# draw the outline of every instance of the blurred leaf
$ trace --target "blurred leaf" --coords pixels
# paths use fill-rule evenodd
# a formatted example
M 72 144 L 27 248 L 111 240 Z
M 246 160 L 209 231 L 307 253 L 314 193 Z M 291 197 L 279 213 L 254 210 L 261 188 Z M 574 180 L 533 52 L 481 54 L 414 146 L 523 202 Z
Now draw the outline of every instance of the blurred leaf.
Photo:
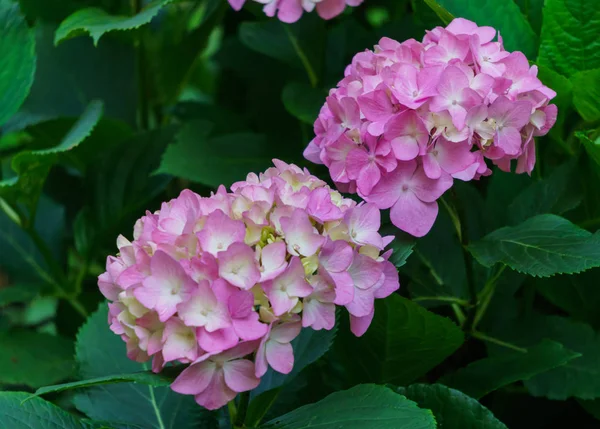
M 569 108 L 571 107 L 573 100 L 573 87 L 572 80 L 569 79 L 550 68 L 542 65 L 538 65 L 538 78 L 547 86 L 556 92 L 557 96 L 550 102 L 557 105 L 559 114 L 557 118 L 558 122 L 563 121 Z
M 431 411 L 418 408 L 415 403 L 385 387 L 371 384 L 357 386 L 348 390 L 334 393 L 314 404 L 307 405 L 275 419 L 259 427 L 263 429 L 299 429 L 311 427 L 359 429 L 378 429 L 384 427 L 388 429 L 435 429 L 436 423 Z
M 600 329 L 600 313 L 597 308 L 600 308 L 600 289 L 598 286 L 598 281 L 600 273 L 600 269 L 593 269 L 577 275 L 563 275 L 557 276 L 547 279 L 539 280 L 535 283 L 537 291 L 555 305 L 565 311 L 576 320 L 580 320 L 588 323 L 596 329 Z
M 30 394 L 22 392 L 0 392 L 0 427 L 14 429 L 52 428 L 69 429 L 85 429 L 85 427 L 77 418 L 51 403 L 39 398 L 35 398 L 24 403 L 23 402 Z
M 69 377 L 74 372 L 73 351 L 73 343 L 65 339 L 47 334 L 38 333 L 30 331 L 13 331 L 0 333 L 0 383 L 7 384 L 25 385 L 35 388 L 60 381 Z
M 205 417 L 212 416 L 197 405 L 192 397 L 177 394 L 166 387 L 145 386 L 130 383 L 96 386 L 75 394 L 75 406 L 93 419 L 136 424 L 146 429 L 192 429 L 197 427 Z M 147 366 L 127 359 L 125 343 L 109 329 L 107 322 L 107 307 L 104 303 L 97 312 L 92 314 L 77 336 L 76 357 L 82 377 L 89 378 L 105 377 L 114 374 L 136 372 L 147 370 Z
M 256 427 L 262 420 L 273 405 L 277 400 L 281 389 L 278 388 L 274 389 L 268 390 L 253 398 L 249 404 L 244 424 L 251 428 Z
M 542 11 L 544 4 L 544 0 L 516 0 L 517 5 L 520 7 L 521 11 L 527 19 L 535 33 L 539 35 L 541 33 L 542 21 Z
M 18 109 L 25 99 L 32 85 L 36 67 L 35 44 L 34 31 L 29 29 L 19 10 L 19 5 L 9 0 L 0 0 L 0 28 L 2 28 L 2 36 L 0 40 L 0 125 L 4 124 Z
M 19 284 L 13 285 L 8 287 L 0 288 L 0 307 L 17 303 L 22 303 L 30 301 L 37 296 L 40 290 L 41 286 L 38 284 L 32 283 L 34 284 Z
M 317 360 L 327 352 L 336 336 L 337 332 L 337 325 L 331 330 L 321 330 L 317 331 L 307 328 L 303 329 L 298 337 L 291 342 L 294 353 L 294 366 L 292 371 L 288 374 L 282 374 L 270 368 L 267 372 L 261 379 L 260 385 L 252 391 L 252 398 L 262 393 L 282 386 L 287 383 L 291 382 L 303 369 Z
M 516 224 L 536 215 L 547 213 L 562 214 L 577 207 L 581 202 L 583 198 L 583 191 L 579 183 L 577 164 L 575 159 L 558 167 L 547 177 L 532 184 L 520 193 L 508 207 L 508 212 L 512 223 Z
M 42 387 L 36 390 L 35 395 L 38 396 L 70 390 L 102 385 L 107 385 L 121 383 L 134 383 L 156 387 L 169 386 L 172 382 L 174 378 L 162 373 L 158 375 L 151 371 L 146 371 L 127 374 L 120 374 L 101 377 L 56 385 Z
M 455 17 L 447 10 L 443 7 L 435 0 L 423 0 L 436 14 L 440 19 L 444 25 L 448 25 Z
M 571 76 L 571 80 L 573 85 L 573 104 L 583 119 L 590 122 L 600 120 L 600 68 L 582 71 L 576 73 Z M 597 30 L 600 31 L 600 23 Z
M 22 11 L 28 20 L 33 21 L 56 22 L 60 22 L 77 9 L 77 2 L 70 0 L 18 0 Z
M 593 161 L 600 167 L 600 136 L 595 141 L 591 139 L 588 135 L 588 133 L 579 131 L 575 132 L 575 136 L 582 142 L 588 154 Z
M 327 93 L 321 90 L 313 88 L 309 85 L 300 83 L 290 82 L 284 88 L 282 95 L 282 100 L 287 111 L 302 122 L 312 125 L 316 120 L 320 109 L 324 104 Z
M 384 300 L 376 300 L 374 318 L 371 326 L 362 337 L 356 338 L 344 329 L 341 330 L 334 347 L 336 351 L 335 356 L 344 367 L 344 376 L 353 384 L 368 381 L 379 383 L 390 383 L 400 385 L 408 384 L 432 369 L 457 350 L 464 340 L 463 332 L 451 320 L 428 311 L 417 304 L 394 293 Z
M 528 348 L 526 352 L 521 352 L 513 350 L 498 356 L 493 356 L 472 362 L 466 367 L 458 370 L 441 378 L 438 382 L 458 390 L 474 398 L 478 399 L 495 390 L 515 382 L 529 379 L 536 375 L 561 366 L 581 355 L 566 348 L 561 344 L 554 341 L 544 340 L 538 344 Z
M 493 27 L 501 33 L 504 43 L 505 48 L 509 51 L 522 51 L 528 58 L 534 58 L 537 51 L 537 37 L 530 25 L 522 14 L 517 5 L 512 0 L 508 1 L 504 0 L 486 0 L 475 3 L 461 0 L 437 0 L 437 3 L 447 10 L 451 15 L 468 19 L 474 21 L 481 26 L 487 25 Z M 434 0 L 426 0 L 429 2 L 434 2 Z
M 145 429 L 138 425 L 129 424 L 112 422 L 100 421 L 91 420 L 87 419 L 83 419 L 82 423 L 86 429 Z
M 228 186 L 236 181 L 243 180 L 249 172 L 260 172 L 270 166 L 272 154 L 263 135 L 247 132 L 210 137 L 212 125 L 206 121 L 194 121 L 185 125 L 177 136 L 175 143 L 169 146 L 165 152 L 160 166 L 156 173 L 164 173 L 180 177 L 211 186 L 217 187 L 222 184 Z
M 416 402 L 421 408 L 430 409 L 433 413 L 439 428 L 482 429 L 508 429 L 504 424 L 495 418 L 493 414 L 476 400 L 457 390 L 449 388 L 440 384 L 416 384 L 403 388 L 398 388 L 397 392 Z
M 56 45 L 65 40 L 83 32 L 87 32 L 92 38 L 96 46 L 99 40 L 102 35 L 108 32 L 117 30 L 122 31 L 135 29 L 150 22 L 166 4 L 170 3 L 173 0 L 154 0 L 148 4 L 137 14 L 133 16 L 112 16 L 103 10 L 98 8 L 88 8 L 78 10 L 62 22 L 56 31 L 54 42 Z
M 545 0 L 543 12 L 543 22 L 541 32 L 541 41 L 538 60 L 540 64 L 547 66 L 564 75 L 570 76 L 579 71 L 600 68 L 600 40 L 597 36 L 600 31 L 600 10 L 597 6 L 595 0 Z
M 567 274 L 578 273 L 594 267 L 600 266 L 600 233 L 594 234 L 578 227 L 567 220 L 555 215 L 538 215 L 514 227 L 505 227 L 492 232 L 482 239 L 469 245 L 468 249 L 480 264 L 489 267 L 499 262 L 503 263 L 515 270 L 532 276 L 547 277 L 557 274 Z
M 578 400 L 578 402 L 586 411 L 597 419 L 600 420 L 600 399 L 596 399 L 594 400 Z

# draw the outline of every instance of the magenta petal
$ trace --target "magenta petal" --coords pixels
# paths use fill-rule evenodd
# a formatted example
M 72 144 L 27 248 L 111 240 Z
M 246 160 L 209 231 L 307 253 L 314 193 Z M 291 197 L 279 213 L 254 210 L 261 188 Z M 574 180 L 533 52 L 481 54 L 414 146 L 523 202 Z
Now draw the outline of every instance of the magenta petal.
M 272 340 L 267 342 L 266 347 L 266 357 L 269 364 L 276 371 L 284 374 L 288 374 L 293 370 L 294 358 L 292 345 L 288 343 L 281 343 Z
M 215 376 L 205 391 L 195 395 L 195 399 L 198 404 L 209 410 L 216 410 L 226 405 L 230 401 L 238 394 L 232 390 L 225 384 L 223 371 L 219 371 Z
M 326 20 L 332 19 L 340 14 L 344 11 L 346 5 L 345 0 L 324 0 L 316 4 L 317 12 L 320 17 Z
M 279 4 L 278 17 L 282 22 L 287 23 L 293 23 L 299 20 L 303 13 L 301 3 L 296 0 L 281 0 Z
M 427 177 L 422 169 L 418 169 L 415 173 L 411 182 L 411 188 L 419 199 L 425 202 L 434 202 L 447 190 L 452 186 L 453 180 L 451 176 L 444 172 L 438 179 L 431 179 Z
M 350 325 L 352 333 L 356 336 L 360 337 L 366 332 L 370 325 L 373 319 L 374 311 L 372 311 L 369 315 L 362 317 L 357 317 L 350 315 Z
M 417 166 L 416 161 L 406 161 L 408 162 L 399 163 L 397 170 L 383 176 L 378 184 L 373 189 L 371 193 L 367 196 L 365 196 L 365 200 L 376 205 L 380 209 L 386 209 L 392 207 L 396 202 L 402 192 L 402 185 L 409 182 Z
M 390 217 L 393 224 L 402 230 L 416 237 L 421 237 L 427 234 L 430 230 L 434 223 L 438 213 L 438 207 L 437 202 L 431 202 L 427 203 L 422 201 L 412 192 L 404 192 L 390 211 Z
M 373 312 L 375 297 L 374 299 L 373 291 L 369 290 L 362 290 L 357 288 L 355 289 L 354 298 L 352 302 L 346 305 L 346 307 L 351 315 L 358 317 L 364 317 Z
M 223 369 L 225 384 L 231 389 L 236 392 L 243 392 L 251 390 L 257 387 L 261 380 L 255 376 L 255 367 L 253 362 L 243 359 L 225 362 L 223 365 Z
M 213 378 L 217 367 L 215 362 L 209 360 L 195 364 L 194 364 L 185 369 L 173 382 L 171 385 L 172 390 L 178 393 L 192 395 L 198 394 L 206 389 Z

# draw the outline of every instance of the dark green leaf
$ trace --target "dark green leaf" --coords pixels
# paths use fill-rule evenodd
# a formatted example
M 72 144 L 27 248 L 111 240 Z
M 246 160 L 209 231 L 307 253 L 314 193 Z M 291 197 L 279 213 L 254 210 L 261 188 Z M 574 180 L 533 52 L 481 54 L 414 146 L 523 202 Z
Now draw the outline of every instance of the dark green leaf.
M 53 335 L 26 331 L 0 332 L 0 383 L 9 384 L 21 384 L 36 388 L 42 386 L 64 380 L 72 374 L 74 369 L 73 354 L 73 345 L 71 341 Z
M 416 384 L 403 388 L 399 388 L 397 392 L 416 402 L 422 408 L 430 409 L 433 413 L 439 428 L 474 429 L 508 429 L 504 424 L 495 418 L 493 414 L 476 400 L 457 390 L 449 388 L 440 384 Z
M 312 125 L 315 121 L 323 104 L 327 94 L 321 90 L 313 88 L 309 85 L 305 84 L 292 82 L 287 84 L 284 88 L 282 95 L 282 100 L 287 111 L 295 117 L 305 123 Z
M 542 21 L 542 11 L 544 4 L 544 0 L 516 0 L 517 5 L 520 7 L 521 11 L 526 17 L 535 33 L 539 35 L 541 31 Z
M 575 135 L 583 144 L 588 154 L 597 165 L 600 166 L 600 136 L 593 141 L 588 135 L 588 133 L 582 132 L 576 132 Z
M 573 85 L 571 80 L 560 74 L 548 67 L 542 65 L 538 65 L 538 78 L 547 86 L 556 91 L 557 95 L 551 102 L 557 105 L 559 114 L 557 118 L 557 122 L 563 121 L 569 108 L 571 107 L 573 99 Z
M 0 427 L 8 429 L 48 429 L 52 428 L 61 429 L 85 429 L 85 426 L 76 418 L 55 405 L 40 398 L 35 398 L 32 400 L 22 403 L 29 395 L 28 393 L 18 392 L 0 392 Z
M 178 395 L 167 387 L 156 387 L 131 383 L 127 384 L 104 385 L 92 387 L 83 392 L 76 393 L 75 404 L 78 409 L 93 419 L 136 424 L 146 429 L 188 429 L 196 428 L 206 413 L 196 404 L 191 396 Z M 114 374 L 137 372 L 147 370 L 146 365 L 129 360 L 126 355 L 125 343 L 109 329 L 107 322 L 107 308 L 104 304 L 92 315 L 81 329 L 77 338 L 76 357 L 80 367 L 81 376 L 87 378 L 105 377 Z
M 375 315 L 371 326 L 362 337 L 356 338 L 342 329 L 334 348 L 336 352 L 335 356 L 344 367 L 344 376 L 353 384 L 364 382 L 388 383 L 403 385 L 412 382 L 439 364 L 454 352 L 463 343 L 464 337 L 462 331 L 449 319 L 436 315 L 415 303 L 396 294 L 394 294 L 384 300 L 377 300 L 375 306 Z
M 405 265 L 407 260 L 413 253 L 413 251 L 416 241 L 414 237 L 394 227 L 392 234 L 396 236 L 393 241 L 389 244 L 388 248 L 393 250 L 393 252 L 389 259 L 389 261 L 399 268 Z M 382 235 L 388 235 L 385 227 L 382 231 Z
M 13 285 L 8 287 L 0 288 L 0 307 L 17 303 L 22 303 L 30 301 L 39 293 L 41 285 L 32 283 L 30 284 L 21 284 Z
M 600 420 L 600 399 L 596 399 L 594 400 L 578 400 L 579 404 L 589 413 L 597 419 Z
M 503 263 L 515 270 L 533 276 L 546 277 L 558 274 L 569 274 L 581 272 L 591 268 L 600 266 L 600 233 L 594 234 L 580 228 L 563 218 L 553 215 L 538 215 L 514 227 L 506 227 L 496 230 L 482 239 L 469 245 L 468 249 L 483 266 L 491 266 L 499 262 Z
M 264 392 L 252 399 L 249 405 L 246 416 L 245 421 L 246 426 L 251 427 L 256 427 L 263 419 L 271 407 L 277 400 L 281 389 L 275 388 Z
M 423 0 L 435 13 L 445 25 L 448 25 L 455 17 L 437 2 L 434 0 Z
M 515 382 L 529 379 L 534 376 L 564 365 L 571 360 L 580 356 L 580 354 L 567 349 L 561 344 L 554 341 L 545 340 L 540 343 L 527 349 L 526 353 L 512 350 L 499 356 L 493 356 L 476 361 L 461 369 L 440 379 L 439 382 L 458 390 L 474 398 L 480 398 L 493 391 Z
M 212 125 L 205 121 L 193 121 L 183 127 L 177 137 L 176 142 L 168 147 L 157 172 L 173 175 L 211 186 L 217 187 L 222 184 L 229 186 L 235 181 L 244 180 L 248 172 L 257 172 L 265 170 L 271 163 L 271 157 L 265 136 L 253 133 L 240 133 L 209 137 Z
M 467 2 L 460 0 L 437 0 L 437 3 L 443 7 L 451 14 L 456 17 L 461 17 L 474 21 L 479 25 L 489 25 L 500 31 L 507 50 L 512 51 L 516 50 L 521 51 L 530 58 L 534 58 L 537 51 L 537 37 L 536 35 L 514 1 L 498 0 L 486 0 L 478 2 Z
M 543 11 L 543 21 L 541 33 L 541 41 L 538 60 L 540 64 L 545 65 L 566 76 L 570 76 L 576 72 L 600 67 L 600 40 L 597 36 L 600 31 L 600 10 L 594 0 L 546 0 Z
M 8 0 L 0 0 L 0 26 L 3 30 L 0 42 L 0 126 L 19 109 L 28 94 L 34 79 L 36 64 L 34 31 L 30 30 L 20 13 L 18 4 Z
M 571 76 L 571 80 L 573 84 L 573 102 L 574 106 L 582 117 L 587 121 L 596 121 L 600 119 L 600 68 L 578 72 Z M 600 24 L 597 29 L 600 31 Z
M 54 42 L 56 44 L 73 36 L 82 32 L 87 32 L 92 38 L 96 46 L 101 36 L 107 32 L 119 30 L 119 31 L 132 30 L 149 23 L 159 12 L 164 6 L 173 0 L 154 0 L 148 4 L 137 14 L 133 16 L 112 16 L 103 10 L 98 8 L 88 8 L 79 10 L 63 21 L 57 30 L 55 35 Z
M 277 418 L 262 426 L 261 429 L 297 429 L 314 428 L 379 429 L 384 427 L 388 429 L 435 429 L 436 423 L 431 411 L 418 408 L 415 403 L 385 387 L 368 384 L 357 386 L 346 391 L 337 392 L 314 404 L 304 406 L 292 412 Z

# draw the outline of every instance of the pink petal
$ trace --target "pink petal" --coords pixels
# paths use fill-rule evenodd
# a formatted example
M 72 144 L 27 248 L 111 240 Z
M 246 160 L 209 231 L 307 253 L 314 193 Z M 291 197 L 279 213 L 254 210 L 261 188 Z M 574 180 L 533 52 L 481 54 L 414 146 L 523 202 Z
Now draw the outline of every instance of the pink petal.
M 234 346 L 238 343 L 239 339 L 233 328 L 230 327 L 210 332 L 203 328 L 197 328 L 198 343 L 203 350 L 213 353 L 217 353 L 228 349 Z
M 452 186 L 453 180 L 451 176 L 445 173 L 441 175 L 439 179 L 434 180 L 427 177 L 421 167 L 415 173 L 412 179 L 410 188 L 418 198 L 425 202 L 434 202 L 447 190 Z
M 390 212 L 390 217 L 393 224 L 402 230 L 416 237 L 421 237 L 427 234 L 430 230 L 434 223 L 438 213 L 438 206 L 436 202 L 422 202 L 413 192 L 405 192 L 400 197 L 396 203 L 392 208 Z
M 268 326 L 265 324 L 260 322 L 258 313 L 252 311 L 246 318 L 240 319 L 233 319 L 232 322 L 235 333 L 244 341 L 249 341 L 256 340 L 263 337 L 268 332 Z
M 284 374 L 288 374 L 293 370 L 294 360 L 293 349 L 290 343 L 281 343 L 271 340 L 266 342 L 266 358 L 270 366 L 276 371 Z
M 207 388 L 199 394 L 195 395 L 195 399 L 198 404 L 209 410 L 216 410 L 224 406 L 238 395 L 225 384 L 223 371 L 218 371 L 215 376 Z
M 359 253 L 354 255 L 354 259 L 348 271 L 352 278 L 355 287 L 365 290 L 370 288 L 375 285 L 380 278 L 382 273 L 382 268 L 381 264 L 370 257 Z
M 224 379 L 227 386 L 235 392 L 243 392 L 251 390 L 257 387 L 261 380 L 254 375 L 255 367 L 253 362 L 243 359 L 225 362 L 223 366 Z
M 366 332 L 370 325 L 372 321 L 374 315 L 374 311 L 368 315 L 363 317 L 357 317 L 350 315 L 350 323 L 352 332 L 355 336 L 360 337 Z
M 293 255 L 312 256 L 324 242 L 326 239 L 317 232 L 311 223 L 306 212 L 297 209 L 293 212 L 291 217 L 284 217 L 280 219 L 282 229 L 285 235 L 285 239 L 288 248 L 288 252 Z
M 403 185 L 409 183 L 417 167 L 417 163 L 414 161 L 406 161 L 408 162 L 399 163 L 398 167 L 395 171 L 383 176 L 379 183 L 377 184 L 369 195 L 365 196 L 365 200 L 376 205 L 380 209 L 388 209 L 394 205 L 403 191 L 402 189 Z
M 226 250 L 231 244 L 244 241 L 245 233 L 245 226 L 243 222 L 232 219 L 220 210 L 215 210 L 208 216 L 203 229 L 197 234 L 203 250 L 208 252 L 216 257 L 219 252 Z
M 193 395 L 198 394 L 206 389 L 212 380 L 217 369 L 215 362 L 209 360 L 194 364 L 183 370 L 170 386 L 172 390 L 180 394 Z
M 342 216 L 341 210 L 331 201 L 331 191 L 326 188 L 317 188 L 311 192 L 307 208 L 307 214 L 323 223 L 327 221 L 337 220 L 341 218 Z
M 348 243 L 342 240 L 335 240 L 337 241 L 328 240 L 323 247 L 319 256 L 319 262 L 324 269 L 329 272 L 341 272 L 347 270 L 353 259 L 353 249 Z
M 226 251 L 218 252 L 219 272 L 220 277 L 224 279 L 233 285 L 247 290 L 251 288 L 259 281 L 261 276 L 256 262 L 254 250 L 244 243 L 232 243 Z
M 285 242 L 273 242 L 262 248 L 261 255 L 261 274 L 260 283 L 274 278 L 284 271 L 287 266 L 286 256 L 287 254 Z
M 373 291 L 369 290 L 362 290 L 357 288 L 355 289 L 354 298 L 352 302 L 346 305 L 346 307 L 351 315 L 358 317 L 362 317 L 366 316 L 372 312 L 374 307 L 374 299 Z
M 302 315 L 302 327 L 310 327 L 314 330 L 319 330 L 323 329 L 327 330 L 331 330 L 335 324 L 335 304 L 331 303 L 324 303 L 309 297 L 304 300 Z
M 388 261 L 383 262 L 383 268 L 384 280 L 381 286 L 374 291 L 374 297 L 378 299 L 387 297 L 400 288 L 398 271 L 394 265 Z
M 303 13 L 302 5 L 296 0 L 282 0 L 279 4 L 278 17 L 282 22 L 287 23 L 293 23 L 299 20 Z
M 345 8 L 345 0 L 324 0 L 316 4 L 317 12 L 322 19 L 328 20 L 333 18 L 337 16 L 342 13 Z

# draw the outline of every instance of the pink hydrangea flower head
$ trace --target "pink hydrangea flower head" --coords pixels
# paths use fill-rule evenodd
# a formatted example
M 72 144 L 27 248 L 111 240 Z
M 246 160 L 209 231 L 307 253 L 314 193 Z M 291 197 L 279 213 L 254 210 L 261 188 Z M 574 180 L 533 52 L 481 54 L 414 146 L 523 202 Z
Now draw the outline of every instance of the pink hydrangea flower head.
M 428 32 L 421 42 L 412 39 L 401 43 L 384 37 L 373 50 L 358 53 L 346 68 L 344 78 L 330 91 L 314 125 L 315 136 L 304 152 L 306 159 L 327 166 L 333 180 L 341 191 L 356 193 L 379 209 L 391 208 L 391 221 L 399 228 L 416 236 L 423 236 L 431 229 L 438 212 L 437 200 L 452 184 L 454 179 L 468 181 L 492 174 L 486 159 L 506 171 L 516 166 L 516 172 L 530 174 L 535 165 L 535 137 L 545 135 L 555 123 L 557 110 L 555 105 L 549 103 L 557 94 L 538 79 L 536 66 L 530 66 L 526 57 L 520 52 L 509 52 L 504 49 L 501 38 L 494 28 L 483 26 L 462 18 L 456 18 L 446 28 L 438 27 Z M 353 321 L 354 332 L 360 333 L 369 319 L 367 315 Z M 361 238 L 353 237 L 352 242 L 374 245 L 366 235 Z M 352 225 L 367 220 L 352 219 Z
M 388 260 L 390 252 L 382 253 L 391 238 L 380 236 L 380 210 L 372 203 L 356 204 L 304 169 L 274 159 L 274 166 L 261 174 L 249 174 L 245 180 L 232 185 L 230 193 L 223 187 L 209 197 L 202 197 L 188 190 L 153 213 L 147 212 L 135 225 L 133 242 L 119 236 L 117 242 L 119 254 L 107 258 L 106 271 L 97 278 L 100 290 L 109 301 L 109 328 L 126 342 L 128 357 L 141 363 L 151 358 L 153 371 L 159 372 L 168 363 L 190 364 L 173 383 L 172 390 L 194 396 L 199 404 L 209 409 L 220 408 L 240 393 L 255 388 L 268 369 L 286 374 L 292 371 L 294 364 L 293 341 L 304 328 L 332 330 L 335 324 L 336 306 L 345 306 L 350 314 L 353 332 L 362 336 L 372 320 L 375 299 L 383 298 L 399 288 L 398 272 Z M 375 137 L 368 143 L 377 165 L 387 165 L 384 158 L 392 152 L 389 144 L 381 145 Z M 415 194 L 430 204 L 438 188 L 428 183 L 415 186 Z M 383 187 L 388 179 L 372 186 Z
M 345 10 L 346 6 L 355 7 L 361 4 L 364 0 L 252 0 L 256 2 L 264 5 L 263 10 L 267 16 L 271 17 L 276 16 L 281 21 L 285 23 L 293 23 L 299 20 L 304 12 L 311 12 L 316 9 L 317 14 L 323 19 L 328 20 L 333 18 L 341 14 Z M 232 8 L 237 11 L 241 10 L 246 0 L 227 0 Z

